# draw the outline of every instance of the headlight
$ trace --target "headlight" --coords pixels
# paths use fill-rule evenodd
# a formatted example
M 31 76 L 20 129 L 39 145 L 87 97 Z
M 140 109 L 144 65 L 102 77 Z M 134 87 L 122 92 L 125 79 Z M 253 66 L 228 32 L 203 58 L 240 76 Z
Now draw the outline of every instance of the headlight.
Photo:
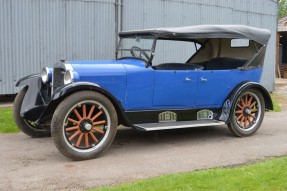
M 50 68 L 45 67 L 42 69 L 41 78 L 43 83 L 45 84 L 49 82 L 50 80 L 51 82 L 51 73 L 49 69 Z
M 72 71 L 69 70 L 65 72 L 64 77 L 64 83 L 65 85 L 73 82 L 74 76 Z

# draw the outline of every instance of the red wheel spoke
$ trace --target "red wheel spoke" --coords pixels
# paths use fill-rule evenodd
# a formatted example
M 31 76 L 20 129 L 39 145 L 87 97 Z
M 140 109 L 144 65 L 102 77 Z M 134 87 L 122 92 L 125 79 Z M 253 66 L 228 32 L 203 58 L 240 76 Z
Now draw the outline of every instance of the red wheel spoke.
M 95 106 L 94 104 L 91 108 L 87 118 L 89 118 L 90 119 L 95 108 Z
M 256 118 L 254 114 L 253 114 L 249 116 L 253 118 L 253 120 L 256 120 Z
M 249 107 L 251 103 L 252 102 L 252 98 L 254 97 L 250 96 L 250 98 L 248 102 Z
M 83 111 L 83 118 L 86 118 L 86 105 L 83 105 L 82 109 Z
M 258 102 L 255 101 L 248 107 L 253 108 L 251 107 L 256 106 L 254 105 Z
M 247 117 L 245 117 L 244 126 L 245 129 L 247 126 Z
M 242 118 L 243 116 L 243 114 L 239 115 L 237 118 L 237 120 L 241 120 L 239 119 Z
M 93 125 L 93 126 L 105 124 L 107 122 L 105 120 L 101 120 L 101 121 L 94 122 Z
M 69 141 L 73 140 L 77 135 L 81 133 L 81 131 L 80 130 L 76 131 L 70 138 L 69 136 Z
M 234 113 L 239 113 L 239 114 L 243 113 L 243 110 L 239 110 Z
M 104 112 L 100 111 L 91 119 L 93 121 L 99 117 L 99 116 Z
M 79 124 L 79 121 L 77 121 L 71 118 L 68 118 L 68 122 L 69 121 L 73 123 Z
M 79 128 L 79 126 L 76 126 L 72 127 L 66 128 L 66 132 L 73 131 L 74 130 L 78 130 Z
M 252 120 L 251 122 L 250 116 L 247 117 L 250 127 L 252 124 Z
M 243 127 L 243 123 L 245 119 L 244 115 L 241 119 L 240 124 L 241 127 Z
M 89 133 L 92 138 L 94 141 L 95 142 L 100 142 L 98 140 L 92 132 L 90 131 Z
M 78 109 L 75 109 L 73 110 L 75 114 L 80 121 L 82 120 L 82 118 L 78 111 L 76 110 Z
M 245 98 L 245 104 L 247 107 L 248 103 L 248 95 L 246 95 Z
M 81 133 L 76 144 L 76 145 L 78 148 L 82 140 L 84 133 Z
M 102 134 L 104 134 L 104 131 L 100 129 L 98 129 L 94 127 L 93 130 Z
M 255 109 L 251 109 L 251 112 L 253 113 L 259 110 Z
M 244 107 L 238 104 L 236 106 L 240 108 L 240 109 L 244 109 L 242 108 Z
M 88 135 L 90 134 L 86 133 L 85 136 L 85 145 L 88 149 L 89 145 L 89 136 Z
M 245 107 L 246 106 L 243 99 L 242 98 L 240 99 L 243 107 Z

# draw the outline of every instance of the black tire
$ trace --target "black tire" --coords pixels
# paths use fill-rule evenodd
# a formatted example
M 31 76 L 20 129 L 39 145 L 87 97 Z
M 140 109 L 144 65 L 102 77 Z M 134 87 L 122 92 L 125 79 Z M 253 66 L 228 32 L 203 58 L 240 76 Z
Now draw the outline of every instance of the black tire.
M 230 130 L 235 136 L 240 137 L 245 137 L 253 135 L 259 128 L 261 125 L 264 117 L 265 107 L 265 102 L 261 92 L 255 89 L 249 89 L 244 91 L 238 96 L 233 110 L 231 113 L 231 120 L 228 126 Z
M 53 139 L 58 150 L 65 156 L 73 160 L 86 160 L 95 158 L 108 149 L 113 141 L 117 131 L 118 120 L 116 110 L 110 100 L 103 95 L 99 93 L 91 91 L 81 91 L 70 95 L 61 102 L 54 113 L 51 126 Z
M 14 101 L 13 108 L 13 113 L 15 122 L 19 129 L 24 133 L 29 136 L 33 138 L 47 137 L 51 136 L 51 132 L 50 128 L 46 128 L 44 129 L 38 128 L 30 122 L 27 121 L 20 116 L 20 112 L 22 103 L 28 88 L 26 87 L 25 87 L 18 93 Z

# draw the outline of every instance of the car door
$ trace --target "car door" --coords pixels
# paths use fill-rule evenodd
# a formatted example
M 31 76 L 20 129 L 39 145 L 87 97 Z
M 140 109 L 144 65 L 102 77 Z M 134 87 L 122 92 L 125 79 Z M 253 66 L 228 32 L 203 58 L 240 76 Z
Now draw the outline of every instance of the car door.
M 196 106 L 199 107 L 221 107 L 224 101 L 229 93 L 232 89 L 235 84 L 238 83 L 237 81 L 229 70 L 201 70 L 203 71 L 198 71 L 198 84 L 196 102 Z
M 177 70 L 156 70 L 155 73 L 154 94 L 153 99 L 153 105 L 162 108 L 185 108 L 190 107 L 195 105 L 196 91 L 197 85 L 196 81 L 197 81 L 197 71 Z

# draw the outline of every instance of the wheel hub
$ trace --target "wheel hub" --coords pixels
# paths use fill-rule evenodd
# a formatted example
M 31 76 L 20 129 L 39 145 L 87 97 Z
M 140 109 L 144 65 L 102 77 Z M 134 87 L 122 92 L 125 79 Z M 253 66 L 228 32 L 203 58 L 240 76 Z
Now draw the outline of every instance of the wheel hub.
M 85 120 L 82 120 L 79 126 L 80 126 L 80 129 L 82 133 L 87 133 L 91 131 L 93 126 L 93 125 L 92 121 L 88 119 L 83 119 Z
M 87 131 L 90 131 L 92 129 L 92 125 L 88 123 L 87 122 L 84 126 Z
M 249 107 L 245 107 L 244 110 L 244 115 L 248 116 L 249 115 L 251 114 L 251 109 Z

